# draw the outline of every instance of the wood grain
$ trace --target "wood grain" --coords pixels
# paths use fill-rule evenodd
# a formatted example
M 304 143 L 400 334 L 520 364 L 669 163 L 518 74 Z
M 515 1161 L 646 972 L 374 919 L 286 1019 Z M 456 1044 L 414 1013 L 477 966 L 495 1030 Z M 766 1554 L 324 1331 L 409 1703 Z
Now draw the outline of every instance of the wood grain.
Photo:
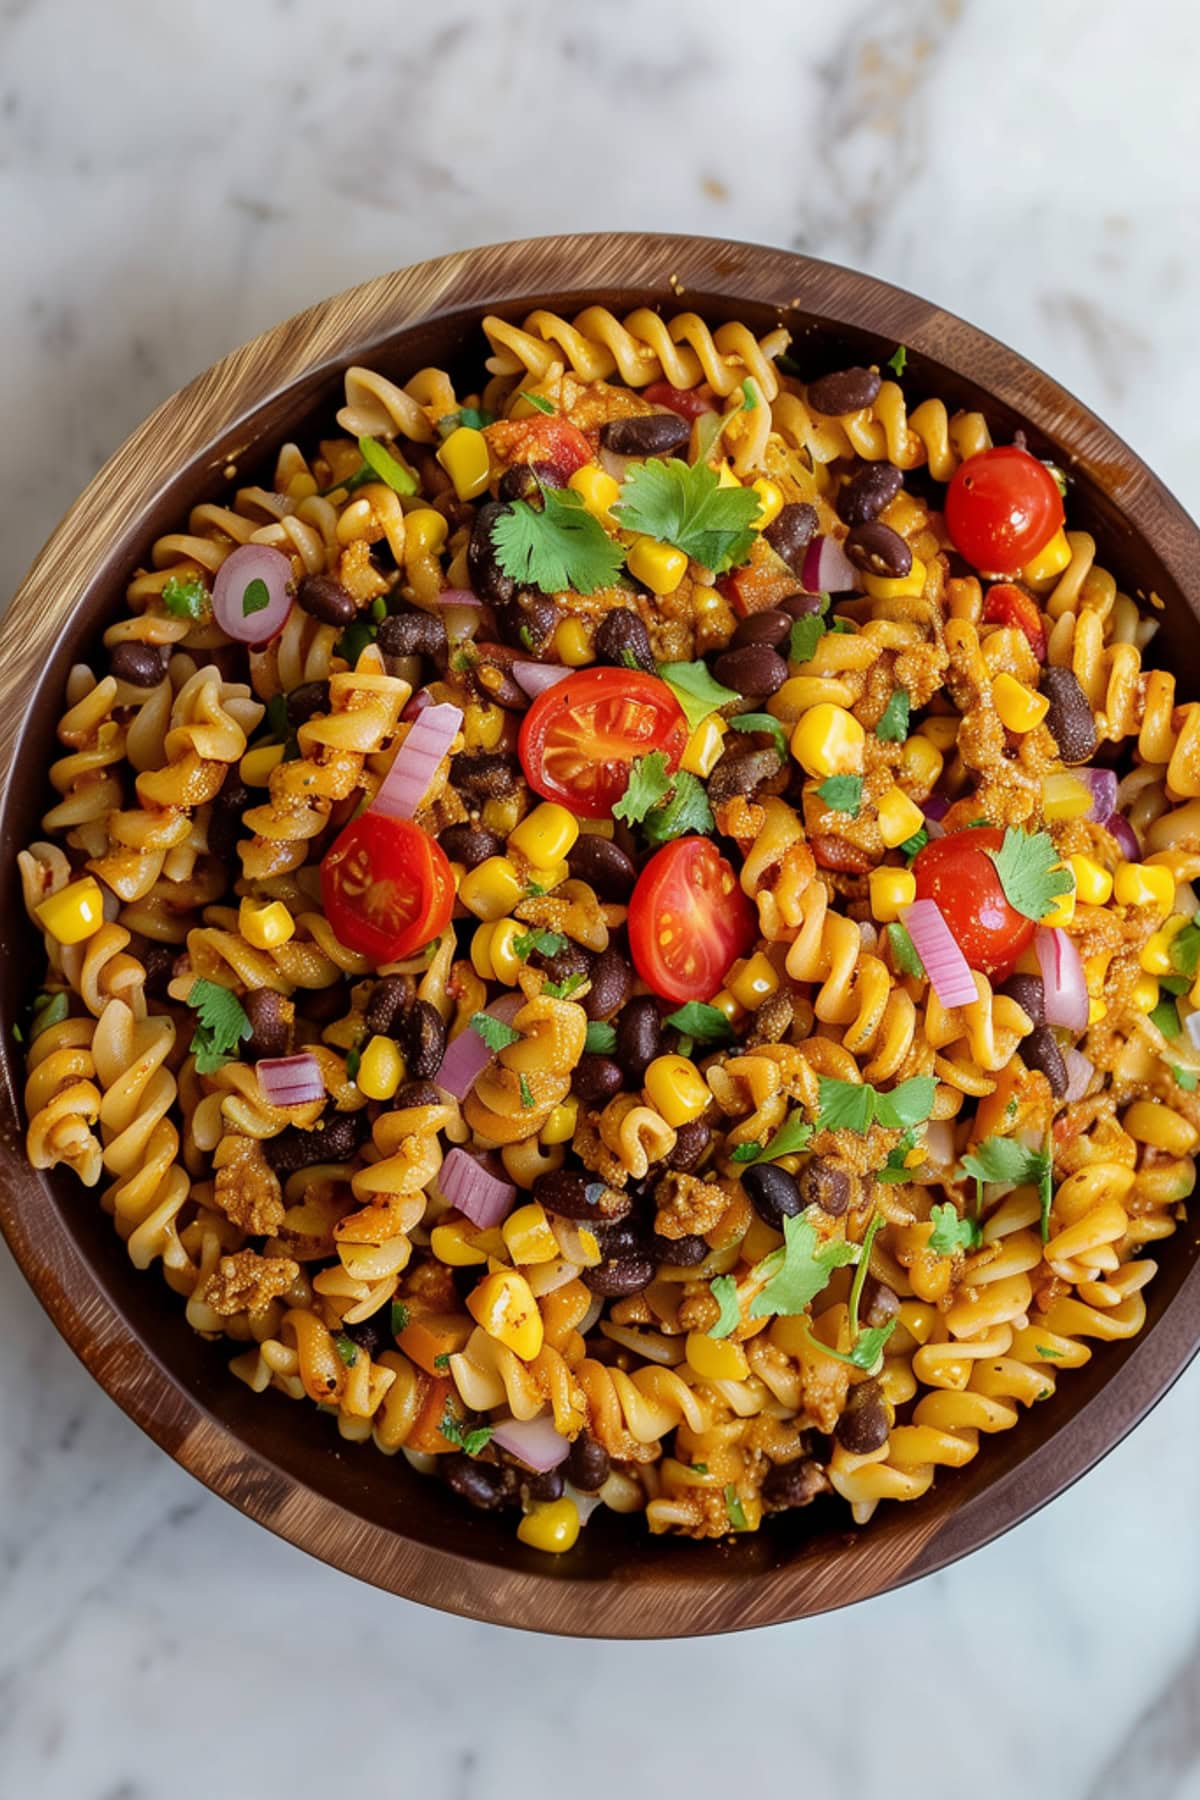
M 422 365 L 484 355 L 478 317 L 489 309 L 518 320 L 537 304 L 569 313 L 597 300 L 622 313 L 637 304 L 693 308 L 711 321 L 742 315 L 760 331 L 783 319 L 795 332 L 794 353 L 817 373 L 850 360 L 882 360 L 901 341 L 909 348 L 908 387 L 986 410 L 997 438 L 1024 424 L 1034 448 L 1073 470 L 1072 521 L 1092 531 L 1126 588 L 1164 599 L 1163 656 L 1189 692 L 1200 686 L 1195 608 L 1185 596 L 1200 556 L 1200 534 L 1162 485 L 1100 421 L 1032 364 L 932 304 L 859 274 L 772 249 L 709 240 L 628 234 L 565 237 L 473 250 L 382 277 L 318 305 L 239 349 L 166 402 L 112 457 L 62 521 L 12 602 L 0 640 L 0 743 L 3 747 L 4 898 L 0 919 L 0 1226 L 47 1312 L 93 1374 L 134 1420 L 213 1491 L 309 1553 L 389 1590 L 440 1608 L 506 1624 L 575 1635 L 657 1637 L 735 1630 L 813 1614 L 887 1590 L 963 1555 L 1026 1516 L 1093 1465 L 1158 1399 L 1194 1354 L 1200 1334 L 1196 1226 L 1186 1225 L 1166 1248 L 1143 1335 L 1130 1346 L 1105 1346 L 1045 1404 L 916 1504 L 884 1509 L 865 1532 L 849 1533 L 839 1509 L 780 1519 L 756 1536 L 720 1546 L 648 1539 L 638 1523 L 598 1515 L 571 1556 L 555 1561 L 521 1547 L 504 1522 L 467 1514 L 397 1459 L 342 1445 L 311 1413 L 273 1395 L 254 1397 L 227 1373 L 225 1353 L 196 1339 L 158 1275 L 138 1276 L 95 1200 L 68 1176 L 39 1177 L 25 1165 L 16 1093 L 22 1079 L 10 1028 L 35 983 L 41 952 L 24 919 L 12 857 L 37 828 L 65 674 L 120 609 L 126 580 L 155 537 L 220 488 L 227 463 L 248 467 L 320 409 L 331 411 L 345 365 L 362 361 L 403 377 Z

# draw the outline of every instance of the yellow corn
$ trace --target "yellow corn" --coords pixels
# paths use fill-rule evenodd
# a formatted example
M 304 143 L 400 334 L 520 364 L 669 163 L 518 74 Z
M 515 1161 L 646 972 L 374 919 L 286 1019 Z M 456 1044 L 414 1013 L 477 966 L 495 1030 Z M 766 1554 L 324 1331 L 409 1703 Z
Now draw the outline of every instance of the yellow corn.
M 504 735 L 506 722 L 511 716 L 508 712 L 488 702 L 474 700 L 468 703 L 464 716 L 463 727 L 465 746 L 468 750 L 494 750 L 498 748 Z
M 961 721 L 956 717 L 936 715 L 923 721 L 918 728 L 918 735 L 927 738 L 943 755 L 955 746 Z
M 1082 817 L 1090 811 L 1094 801 L 1092 790 L 1083 782 L 1076 777 L 1066 773 L 1056 773 L 1044 777 L 1042 785 L 1043 791 L 1043 815 L 1048 822 L 1061 822 Z
M 899 920 L 901 911 L 916 899 L 916 879 L 911 870 L 886 867 L 881 867 L 872 871 L 869 877 L 869 890 L 871 910 L 875 919 L 881 923 Z
M 560 1254 L 559 1247 L 540 1202 L 531 1202 L 516 1209 L 502 1224 L 501 1233 L 513 1262 L 522 1265 L 532 1265 L 555 1260 Z
M 553 1107 L 546 1120 L 539 1135 L 542 1143 L 548 1146 L 569 1142 L 573 1137 L 576 1127 L 578 1111 L 578 1102 L 574 1097 L 569 1099 Z
M 936 785 L 944 766 L 944 755 L 934 742 L 927 737 L 913 735 L 903 743 L 901 755 L 901 772 L 904 778 L 914 786 L 928 792 Z
M 1137 979 L 1130 992 L 1130 999 L 1134 1009 L 1144 1014 L 1150 1014 L 1159 1003 L 1160 991 L 1158 982 L 1150 975 L 1143 975 Z
M 744 1010 L 728 989 L 721 989 L 708 1003 L 722 1013 L 731 1024 L 736 1024 L 743 1015 Z
M 1022 577 L 1027 583 L 1035 584 L 1051 580 L 1065 569 L 1071 560 L 1071 548 L 1064 529 L 1060 527 L 1047 543 L 1022 569 Z
M 888 848 L 894 848 L 905 842 L 924 826 L 925 821 L 920 809 L 902 789 L 894 785 L 881 796 L 878 805 L 878 823 L 883 842 Z
M 511 861 L 506 857 L 492 856 L 465 875 L 459 889 L 459 898 L 469 911 L 482 920 L 492 921 L 504 918 L 524 895 L 525 885 Z
M 500 1270 L 488 1274 L 466 1299 L 467 1308 L 487 1335 L 504 1345 L 523 1361 L 531 1361 L 542 1348 L 544 1337 L 543 1321 L 535 1299 L 526 1279 L 514 1270 Z
M 1169 1107 L 1147 1100 L 1133 1102 L 1121 1119 L 1122 1128 L 1136 1141 L 1164 1151 L 1173 1156 L 1181 1157 L 1190 1154 L 1200 1140 L 1200 1134 L 1186 1119 Z
M 1114 876 L 1114 896 L 1119 905 L 1152 906 L 1165 918 L 1175 903 L 1176 880 L 1167 866 L 1155 864 L 1119 863 Z
M 1149 974 L 1157 976 L 1174 973 L 1170 953 L 1171 942 L 1185 927 L 1188 921 L 1185 915 L 1179 914 L 1168 918 L 1160 928 L 1149 936 L 1139 953 L 1140 967 Z
M 577 618 L 570 617 L 560 621 L 554 632 L 552 644 L 559 661 L 568 667 L 582 667 L 593 661 L 593 651 L 590 637 L 582 621 Z
M 693 588 L 691 595 L 691 605 L 693 617 L 697 625 L 728 621 L 731 633 L 733 616 L 728 600 L 716 588 L 699 585 Z
M 376 1034 L 369 1041 L 362 1054 L 356 1079 L 360 1091 L 370 1099 L 384 1101 L 392 1098 L 400 1084 L 403 1074 L 403 1061 L 397 1046 L 392 1039 Z
M 519 852 L 531 863 L 544 867 L 556 864 L 568 856 L 579 835 L 579 826 L 573 815 L 563 806 L 549 801 L 535 807 L 509 835 L 509 846 Z
M 748 1011 L 756 1010 L 778 990 L 779 980 L 777 972 L 765 954 L 760 951 L 748 958 L 735 963 L 727 976 L 728 988 L 740 1005 Z
M 239 767 L 240 777 L 247 786 L 268 787 L 272 770 L 282 761 L 285 746 L 281 744 L 263 744 L 248 750 L 242 758 Z
M 1096 997 L 1090 997 L 1089 1002 L 1088 1023 L 1089 1027 L 1099 1022 L 1107 1015 L 1108 1010 L 1107 1003 Z
M 629 572 L 658 596 L 668 595 L 678 587 L 687 569 L 688 557 L 680 550 L 646 537 L 637 540 L 627 553 L 626 561 Z
M 527 934 L 528 928 L 512 918 L 479 924 L 472 938 L 470 948 L 470 959 L 477 973 L 484 979 L 496 979 L 510 986 L 514 986 L 525 962 L 513 947 L 517 939 Z
M 446 439 L 437 452 L 437 459 L 452 481 L 459 499 L 465 501 L 475 498 L 487 487 L 490 476 L 490 459 L 486 440 L 481 432 L 470 427 L 460 426 Z
M 665 1055 L 654 1059 L 645 1070 L 644 1083 L 647 1099 L 673 1129 L 697 1119 L 706 1108 L 711 1098 L 707 1085 L 694 1064 L 689 1059 L 679 1055 Z
M 926 566 L 918 557 L 913 555 L 911 569 L 907 576 L 892 578 L 869 574 L 862 575 L 862 584 L 867 593 L 876 599 L 887 600 L 905 597 L 919 596 L 923 591 L 926 579 Z
M 569 864 L 564 860 L 547 867 L 531 865 L 526 869 L 525 878 L 528 886 L 540 888 L 543 893 L 548 893 L 567 879 L 569 875 Z
M 1060 896 L 1051 908 L 1039 922 L 1047 928 L 1064 927 L 1072 921 L 1075 915 L 1077 893 L 1073 889 Z
M 294 936 L 295 926 L 293 917 L 285 904 L 278 900 L 261 905 L 247 895 L 241 900 L 238 919 L 239 934 L 252 946 L 265 950 L 276 948 L 288 942 Z
M 1107 979 L 1108 971 L 1112 958 L 1112 951 L 1098 953 L 1085 959 L 1083 963 L 1085 982 L 1089 995 L 1097 996 L 1102 992 Z
M 759 513 L 751 523 L 755 531 L 762 531 L 777 518 L 784 505 L 784 496 L 776 483 L 765 477 L 760 477 L 751 484 L 753 490 L 759 497 Z
M 442 513 L 430 507 L 418 507 L 405 515 L 405 558 L 439 554 L 445 543 L 448 533 L 448 521 Z
M 1075 878 L 1077 896 L 1080 902 L 1087 905 L 1102 906 L 1111 898 L 1113 890 L 1113 879 L 1109 871 L 1091 858 L 1081 854 L 1069 856 L 1068 863 Z
M 588 464 L 572 473 L 568 481 L 568 487 L 582 496 L 586 509 L 606 527 L 616 530 L 617 522 L 609 510 L 620 494 L 620 486 L 614 478 L 596 464 Z
M 435 1225 L 430 1234 L 430 1246 L 436 1259 L 451 1267 L 483 1266 L 489 1259 L 504 1251 L 504 1243 L 499 1231 L 495 1229 L 481 1232 L 470 1220 L 460 1218 Z
M 743 485 L 728 462 L 723 461 L 718 468 L 719 486 L 726 488 L 740 487 Z
M 535 1505 L 531 1511 L 523 1516 L 517 1528 L 518 1539 L 530 1547 L 551 1554 L 561 1554 L 570 1550 L 577 1541 L 580 1530 L 580 1521 L 577 1508 L 570 1496 L 564 1496 L 558 1500 Z
M 35 909 L 39 922 L 63 946 L 82 942 L 96 933 L 103 924 L 103 895 L 98 883 L 92 876 L 86 876 L 67 885 L 38 904 Z
M 992 683 L 992 698 L 997 715 L 1008 730 L 1021 734 L 1029 732 L 1044 719 L 1049 709 L 1049 700 L 1006 672 L 1000 672 Z
M 865 739 L 864 728 L 846 708 L 823 702 L 810 708 L 798 721 L 791 737 L 791 752 L 809 775 L 815 777 L 861 772 Z
M 689 1366 L 698 1377 L 707 1380 L 744 1380 L 749 1371 L 745 1353 L 739 1345 L 728 1340 L 713 1339 L 703 1333 L 693 1331 L 688 1334 L 686 1341 L 686 1359 Z
M 722 753 L 724 738 L 728 728 L 725 720 L 716 714 L 710 714 L 692 731 L 688 739 L 681 761 L 682 768 L 702 778 L 707 778 L 712 772 Z

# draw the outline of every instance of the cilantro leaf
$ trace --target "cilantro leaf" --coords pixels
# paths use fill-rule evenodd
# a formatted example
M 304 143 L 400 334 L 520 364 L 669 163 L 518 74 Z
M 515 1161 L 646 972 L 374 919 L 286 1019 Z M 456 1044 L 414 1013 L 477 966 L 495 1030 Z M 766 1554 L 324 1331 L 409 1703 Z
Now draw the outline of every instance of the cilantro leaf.
M 741 699 L 738 693 L 716 682 L 704 661 L 658 664 L 657 674 L 671 689 L 683 709 L 690 729 L 694 730 L 713 711 Z
M 816 614 L 801 617 L 794 622 L 790 632 L 788 656 L 789 662 L 806 663 L 812 660 L 818 644 L 826 630 L 824 619 Z
M 717 575 L 744 561 L 756 540 L 751 525 L 760 510 L 759 496 L 749 487 L 722 488 L 718 474 L 704 459 L 690 465 L 676 458 L 653 458 L 632 467 L 624 483 L 621 498 L 612 508 L 623 527 L 675 547 Z
M 903 1133 L 900 1139 L 889 1153 L 884 1166 L 875 1172 L 875 1179 L 887 1184 L 905 1182 L 913 1180 L 916 1172 L 907 1166 L 907 1159 L 916 1145 L 916 1130 L 909 1129 Z
M 672 776 L 672 791 L 667 800 L 651 810 L 644 821 L 644 830 L 649 845 L 656 847 L 683 836 L 692 834 L 705 835 L 714 829 L 715 822 L 703 782 L 689 771 L 679 770 Z
M 469 1021 L 469 1026 L 484 1042 L 491 1051 L 497 1052 L 519 1040 L 521 1035 L 515 1028 L 485 1012 L 481 1011 L 474 1014 Z
M 822 1130 L 848 1130 L 865 1137 L 874 1121 L 876 1096 L 874 1088 L 870 1084 L 849 1082 L 830 1077 L 819 1077 L 819 1125 Z
M 568 940 L 562 934 L 547 929 L 535 928 L 514 939 L 511 946 L 514 954 L 525 961 L 534 950 L 547 957 L 554 957 L 566 948 Z
M 246 585 L 242 597 L 242 617 L 249 617 L 258 612 L 266 609 L 270 603 L 270 596 L 265 582 L 260 578 L 255 578 Z
M 820 1245 L 814 1225 L 805 1214 L 798 1214 L 783 1219 L 785 1245 L 774 1251 L 758 1265 L 757 1273 L 770 1275 L 766 1285 L 751 1299 L 748 1317 L 790 1316 L 804 1312 L 811 1302 L 826 1286 L 836 1268 L 858 1260 L 859 1247 L 837 1238 Z
M 439 1427 L 440 1434 L 449 1442 L 459 1447 L 470 1457 L 477 1457 L 491 1440 L 495 1428 L 490 1425 L 464 1430 L 463 1423 L 455 1415 L 451 1398 L 447 1395 L 444 1411 Z
M 335 1337 L 334 1342 L 340 1359 L 349 1367 L 353 1367 L 356 1363 L 358 1358 L 358 1347 L 346 1333 L 340 1333 Z
M 1044 1242 L 1048 1237 L 1050 1212 L 1053 1199 L 1053 1163 L 1048 1150 L 1033 1150 L 1013 1139 L 993 1136 L 977 1145 L 974 1151 L 963 1158 L 963 1171 L 980 1182 L 1001 1182 L 1013 1185 L 1037 1184 L 1041 1208 L 1041 1234 Z
M 334 653 L 345 660 L 352 668 L 356 667 L 359 658 L 365 648 L 374 641 L 377 635 L 377 626 L 371 622 L 360 617 L 349 624 L 334 647 Z
M 1196 1073 L 1173 1065 L 1171 1071 L 1176 1084 L 1186 1092 L 1195 1092 L 1198 1084 L 1198 1078 Z
M 902 343 L 888 360 L 886 366 L 891 369 L 898 379 L 903 376 L 907 363 L 907 349 Z
M 773 1160 L 805 1150 L 813 1134 L 814 1128 L 797 1110 L 789 1116 L 781 1127 L 752 1160 Z M 735 1151 L 734 1156 L 736 1160 L 742 1160 Z
M 893 922 L 886 927 L 896 966 L 901 973 L 918 978 L 924 978 L 926 973 L 923 963 L 905 926 L 898 922 Z
M 788 741 L 786 732 L 781 722 L 768 713 L 748 713 L 735 716 L 728 721 L 730 728 L 742 733 L 759 732 L 769 732 L 772 736 L 775 748 L 782 762 L 786 765 L 788 757 Z
M 855 820 L 859 815 L 864 782 L 863 777 L 856 775 L 831 775 L 816 787 L 816 793 L 830 810 L 845 814 Z
M 436 422 L 439 435 L 443 440 L 461 426 L 477 430 L 482 430 L 496 422 L 496 415 L 487 410 L 465 407 L 455 412 L 445 415 Z
M 187 997 L 187 1004 L 196 1011 L 198 1021 L 189 1047 L 195 1058 L 196 1073 L 203 1075 L 213 1073 L 236 1054 L 238 1043 L 252 1034 L 250 1021 L 237 996 L 229 989 L 202 978 L 194 982 Z
M 409 1321 L 409 1312 L 405 1302 L 393 1300 L 391 1304 L 389 1322 L 391 1331 L 394 1337 L 398 1337 L 407 1328 Z
M 586 1030 L 585 1051 L 594 1054 L 611 1055 L 616 1046 L 616 1028 L 612 1023 L 592 1021 L 588 1023 Z
M 398 494 L 411 496 L 418 491 L 418 482 L 415 473 L 390 453 L 380 442 L 370 436 L 359 436 L 358 441 L 359 450 L 364 462 L 376 477 Z
M 526 390 L 519 396 L 537 411 L 545 415 L 554 415 L 556 411 L 554 404 L 545 396 Z
M 585 508 L 582 496 L 570 489 L 542 487 L 543 507 L 539 511 L 524 501 L 516 501 L 493 524 L 491 537 L 496 559 L 502 570 L 522 586 L 532 586 L 552 595 L 569 589 L 585 595 L 616 584 L 624 558 L 624 549 Z
M 448 1353 L 440 1353 L 434 1357 L 434 1368 L 441 1372 L 448 1370 L 450 1357 Z
M 881 1125 L 889 1129 L 902 1129 L 912 1127 L 928 1119 L 933 1107 L 936 1090 L 935 1077 L 928 1075 L 918 1075 L 899 1084 L 888 1092 L 876 1092 L 876 1117 Z
M 977 1248 L 982 1241 L 982 1230 L 978 1221 L 970 1217 L 960 1217 L 952 1202 L 932 1206 L 930 1217 L 935 1227 L 927 1243 L 927 1248 L 939 1255 L 951 1255 L 957 1250 L 968 1250 Z
M 742 1321 L 737 1296 L 737 1283 L 732 1275 L 720 1275 L 710 1283 L 710 1290 L 720 1307 L 720 1314 L 716 1322 L 707 1332 L 707 1336 L 716 1339 L 726 1338 Z
M 856 1337 L 849 1353 L 849 1358 L 852 1365 L 865 1371 L 872 1371 L 880 1360 L 884 1347 L 899 1323 L 899 1318 L 893 1317 L 882 1326 L 862 1328 Z
M 727 1514 L 732 1528 L 736 1531 L 744 1531 L 748 1529 L 748 1523 L 745 1511 L 734 1484 L 727 1484 L 723 1490 Z
M 629 779 L 624 795 L 612 806 L 613 816 L 632 826 L 641 823 L 652 809 L 661 803 L 671 790 L 673 778 L 670 772 L 666 752 L 655 751 L 644 756 L 636 757 L 630 768 Z
M 704 1044 L 718 1044 L 730 1042 L 733 1036 L 732 1026 L 724 1013 L 714 1006 L 701 1002 L 689 1001 L 665 1019 L 664 1023 Z
M 755 1161 L 762 1153 L 763 1147 L 758 1141 L 751 1141 L 736 1145 L 730 1152 L 730 1160 L 736 1163 L 749 1163 Z
M 875 728 L 875 736 L 881 741 L 903 741 L 908 736 L 910 713 L 910 699 L 906 690 L 897 687 L 893 692 Z
M 519 1090 L 521 1106 L 526 1109 L 534 1108 L 535 1099 L 525 1074 L 522 1071 L 519 1075 Z
M 173 616 L 195 620 L 203 615 L 209 604 L 208 593 L 202 581 L 196 575 L 184 578 L 173 576 L 166 581 L 161 592 L 161 599 L 166 611 Z
M 1041 920 L 1064 895 L 1074 891 L 1074 876 L 1068 867 L 1058 868 L 1059 854 L 1052 840 L 1046 832 L 1027 833 L 1016 826 L 1006 828 L 1001 849 L 986 852 L 995 864 L 1006 899 L 1017 912 L 1032 920 Z
M 586 979 L 585 975 L 579 972 L 566 977 L 562 982 L 546 981 L 541 992 L 555 998 L 563 999 L 567 998 L 583 985 Z
M 1196 913 L 1192 920 L 1170 940 L 1168 955 L 1173 969 L 1181 976 L 1193 980 L 1200 968 L 1200 913 Z

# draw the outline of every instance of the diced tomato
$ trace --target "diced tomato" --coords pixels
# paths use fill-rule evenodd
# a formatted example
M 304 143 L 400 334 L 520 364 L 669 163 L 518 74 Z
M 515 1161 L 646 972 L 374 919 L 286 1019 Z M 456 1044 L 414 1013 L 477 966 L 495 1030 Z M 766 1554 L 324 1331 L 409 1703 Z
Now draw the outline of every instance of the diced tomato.
M 346 826 L 322 861 L 320 872 L 323 908 L 338 942 L 378 963 L 393 961 L 423 947 L 446 928 L 452 912 L 455 890 L 453 874 L 444 851 L 429 834 L 412 822 L 369 811 Z
M 639 975 L 660 997 L 679 1002 L 690 1000 L 707 1001 L 718 991 L 732 962 L 751 948 L 757 935 L 756 916 L 729 863 L 706 837 L 686 837 L 667 844 L 652 857 L 640 875 L 630 902 L 628 922 L 631 951 Z
M 953 832 L 928 843 L 919 851 L 913 863 L 917 897 L 934 899 L 969 965 L 991 977 L 1006 978 L 1034 935 L 1035 922 L 1014 909 L 1006 898 L 995 863 L 987 852 L 1001 849 L 1005 833 L 994 826 Z
M 689 420 L 693 420 L 705 413 L 717 410 L 713 390 L 706 383 L 689 390 L 678 389 L 664 380 L 651 384 L 642 391 L 642 397 L 651 404 L 664 407 Z
M 982 617 L 985 621 L 1019 628 L 1025 636 L 1038 662 L 1045 663 L 1047 653 L 1047 640 L 1039 609 L 1034 599 L 1018 586 L 1008 583 L 1000 583 L 991 587 L 985 600 Z
M 795 576 L 779 559 L 768 553 L 761 561 L 753 560 L 719 578 L 714 585 L 741 617 L 775 608 L 784 599 L 797 594 L 800 585 Z
M 659 677 L 621 667 L 584 668 L 545 690 L 527 711 L 520 731 L 519 754 L 528 783 L 543 798 L 564 804 L 579 817 L 606 819 L 628 786 L 630 768 L 637 758 L 661 750 L 671 773 L 679 767 L 689 735 L 686 717 L 670 688 Z
M 544 468 L 544 477 L 550 485 L 564 485 L 572 473 L 592 460 L 593 450 L 586 436 L 580 429 L 561 417 L 539 414 L 530 418 L 500 421 L 487 428 L 487 437 L 494 454 L 509 464 L 538 464 Z

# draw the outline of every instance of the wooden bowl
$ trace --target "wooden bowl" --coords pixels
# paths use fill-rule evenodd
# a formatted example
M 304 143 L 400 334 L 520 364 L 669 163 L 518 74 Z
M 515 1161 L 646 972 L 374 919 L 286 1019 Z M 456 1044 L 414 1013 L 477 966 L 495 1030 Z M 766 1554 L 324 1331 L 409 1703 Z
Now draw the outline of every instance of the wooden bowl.
M 228 1372 L 229 1349 L 197 1338 L 158 1273 L 137 1274 L 96 1199 L 63 1170 L 47 1177 L 27 1168 L 16 1095 L 24 1077 L 10 1028 L 41 970 L 40 946 L 24 921 L 14 851 L 38 832 L 66 674 L 120 609 L 127 577 L 156 537 L 221 488 L 225 464 L 252 465 L 316 414 L 331 420 L 346 365 L 361 362 L 401 379 L 428 363 L 478 369 L 486 347 L 477 321 L 488 310 L 519 319 L 538 304 L 570 315 L 597 300 L 622 314 L 641 303 L 793 329 L 793 353 L 816 372 L 909 349 L 908 385 L 985 411 L 999 440 L 1023 425 L 1033 447 L 1073 472 L 1072 522 L 1092 531 L 1125 589 L 1165 600 L 1158 657 L 1183 676 L 1183 693 L 1200 692 L 1195 606 L 1185 596 L 1200 560 L 1200 532 L 1132 452 L 1074 398 L 1020 356 L 932 304 L 865 276 L 781 251 L 699 238 L 628 234 L 562 237 L 468 251 L 385 276 L 311 308 L 233 353 L 166 402 L 112 457 L 55 530 L 5 619 L 0 687 L 5 752 L 0 1178 L 0 1222 L 18 1262 L 54 1322 L 109 1395 L 180 1464 L 251 1517 L 323 1560 L 403 1596 L 493 1622 L 576 1635 L 654 1637 L 711 1633 L 796 1619 L 873 1595 L 945 1566 L 1026 1517 L 1093 1465 L 1146 1413 L 1186 1366 L 1200 1342 L 1200 1287 L 1194 1222 L 1163 1246 L 1144 1333 L 1129 1345 L 1102 1346 L 1012 1431 L 983 1440 L 978 1457 L 915 1504 L 884 1506 L 866 1530 L 852 1531 L 841 1503 L 776 1517 L 756 1536 L 715 1545 L 648 1537 L 641 1522 L 599 1513 L 572 1553 L 557 1560 L 522 1547 L 509 1521 L 471 1513 L 402 1460 L 343 1444 L 327 1421 L 275 1394 L 254 1396 Z

